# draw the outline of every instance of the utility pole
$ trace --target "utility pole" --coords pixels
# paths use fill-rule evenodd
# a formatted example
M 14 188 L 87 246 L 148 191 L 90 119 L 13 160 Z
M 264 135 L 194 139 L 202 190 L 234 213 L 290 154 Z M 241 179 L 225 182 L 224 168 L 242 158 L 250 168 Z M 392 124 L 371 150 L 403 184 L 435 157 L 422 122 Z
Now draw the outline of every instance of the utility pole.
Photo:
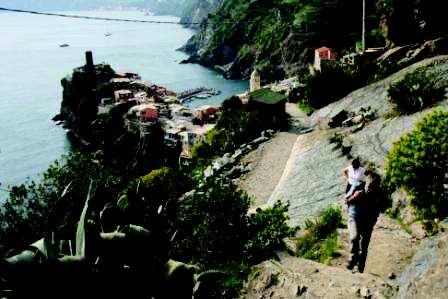
M 363 2 L 362 22 L 362 52 L 364 53 L 366 49 L 366 0 L 362 0 Z

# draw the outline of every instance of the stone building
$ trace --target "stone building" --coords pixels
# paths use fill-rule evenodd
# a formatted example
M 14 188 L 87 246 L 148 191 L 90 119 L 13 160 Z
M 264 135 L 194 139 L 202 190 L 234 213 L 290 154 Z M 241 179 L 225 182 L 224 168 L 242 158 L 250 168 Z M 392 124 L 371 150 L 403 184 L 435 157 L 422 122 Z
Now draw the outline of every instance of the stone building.
M 260 75 L 257 70 L 256 68 L 255 68 L 251 75 L 250 82 L 250 92 L 256 91 L 257 90 L 261 88 L 261 79 Z

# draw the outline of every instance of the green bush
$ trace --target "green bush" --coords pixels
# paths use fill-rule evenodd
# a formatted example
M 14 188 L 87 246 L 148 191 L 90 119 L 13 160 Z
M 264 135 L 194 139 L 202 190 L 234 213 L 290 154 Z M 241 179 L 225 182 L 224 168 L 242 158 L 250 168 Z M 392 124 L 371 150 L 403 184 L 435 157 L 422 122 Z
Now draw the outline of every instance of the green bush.
M 444 97 L 444 92 L 445 86 L 440 86 L 438 83 L 438 76 L 433 73 L 428 73 L 425 68 L 420 68 L 415 71 L 406 75 L 404 78 L 396 82 L 392 83 L 388 90 L 391 102 L 395 105 L 397 111 L 401 114 L 407 114 L 419 111 L 438 101 L 442 100 Z
M 259 212 L 250 216 L 248 226 L 248 240 L 245 247 L 248 259 L 256 263 L 273 256 L 275 250 L 283 249 L 283 239 L 287 237 L 292 237 L 295 233 L 296 229 L 292 228 L 286 224 L 289 219 L 287 213 L 289 207 L 278 202 L 273 207 Z
M 154 218 L 163 211 L 163 215 L 168 217 L 173 216 L 177 207 L 176 199 L 192 187 L 192 183 L 191 179 L 180 172 L 168 167 L 164 167 L 152 171 L 148 174 L 130 182 L 127 188 L 120 197 L 118 203 L 119 207 L 123 210 L 134 224 L 141 224 L 147 226 L 151 226 Z
M 247 234 L 247 219 L 246 214 L 249 207 L 250 201 L 249 197 L 241 191 L 236 191 L 234 186 L 219 181 L 207 183 L 204 187 L 185 199 L 181 204 L 177 218 L 177 226 L 179 230 L 176 237 L 174 245 L 174 251 L 178 259 L 192 261 L 208 267 L 215 267 L 225 264 L 229 259 L 240 255 L 243 250 Z
M 205 140 L 194 145 L 192 149 L 192 163 L 195 167 L 207 165 L 214 157 L 223 155 L 224 153 L 234 151 L 237 147 L 258 137 L 263 130 L 272 128 L 272 124 L 264 118 L 262 114 L 257 111 L 246 111 L 238 97 L 232 97 L 223 102 L 221 109 L 221 114 L 217 122 L 216 127 L 207 134 Z
M 288 217 L 286 215 L 287 207 L 279 203 L 271 208 L 258 212 L 251 216 L 247 216 L 250 200 L 246 193 L 236 190 L 235 186 L 219 181 L 210 181 L 181 202 L 176 219 L 177 233 L 173 243 L 172 254 L 175 259 L 197 264 L 204 268 L 213 268 L 225 271 L 229 276 L 222 280 L 209 297 L 217 297 L 216 292 L 220 293 L 219 298 L 231 298 L 238 297 L 238 292 L 250 271 L 250 267 L 273 256 L 275 250 L 279 250 L 283 248 L 282 240 L 293 235 L 295 230 L 287 226 Z
M 305 221 L 305 226 L 306 232 L 297 241 L 297 255 L 301 257 L 318 261 L 325 262 L 329 259 L 334 256 L 336 251 L 339 247 L 338 242 L 337 228 L 342 227 L 342 214 L 340 209 L 331 207 L 326 210 L 315 220 L 309 220 Z
M 386 175 L 386 182 L 390 189 L 401 187 L 405 189 L 410 196 L 411 202 L 417 212 L 422 218 L 431 219 L 448 215 L 448 191 L 446 187 L 448 176 L 448 111 L 444 110 L 439 110 L 432 113 L 421 120 L 413 131 L 403 136 L 399 141 L 395 143 L 392 149 L 387 156 L 387 161 L 385 169 Z
M 324 61 L 322 64 L 322 70 L 311 76 L 307 71 L 299 75 L 301 82 L 305 85 L 299 91 L 301 94 L 301 101 L 309 104 L 313 108 L 318 109 L 338 100 L 346 95 L 360 85 L 358 75 L 355 69 L 343 65 L 339 62 L 335 61 Z

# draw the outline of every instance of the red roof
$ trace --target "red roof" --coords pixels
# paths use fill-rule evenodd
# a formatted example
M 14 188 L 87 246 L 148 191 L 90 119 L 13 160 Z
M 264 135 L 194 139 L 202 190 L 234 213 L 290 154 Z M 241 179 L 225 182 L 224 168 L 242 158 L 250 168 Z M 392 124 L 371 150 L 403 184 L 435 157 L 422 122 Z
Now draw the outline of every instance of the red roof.
M 327 47 L 322 47 L 315 50 L 319 52 L 321 53 L 322 52 L 332 51 L 332 49 Z

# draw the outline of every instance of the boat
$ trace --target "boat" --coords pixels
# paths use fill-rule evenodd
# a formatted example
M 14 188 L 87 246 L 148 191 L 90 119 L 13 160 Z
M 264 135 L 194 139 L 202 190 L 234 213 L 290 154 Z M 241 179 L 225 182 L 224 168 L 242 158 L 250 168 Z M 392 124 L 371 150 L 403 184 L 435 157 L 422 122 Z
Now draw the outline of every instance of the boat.
M 107 37 L 111 36 L 113 34 L 109 32 L 108 32 L 104 35 Z
M 59 47 L 64 48 L 64 47 L 68 47 L 71 45 L 67 44 L 63 44 L 59 45 Z
M 208 94 L 200 94 L 195 96 L 194 97 L 194 98 L 201 99 L 206 99 L 212 96 Z

